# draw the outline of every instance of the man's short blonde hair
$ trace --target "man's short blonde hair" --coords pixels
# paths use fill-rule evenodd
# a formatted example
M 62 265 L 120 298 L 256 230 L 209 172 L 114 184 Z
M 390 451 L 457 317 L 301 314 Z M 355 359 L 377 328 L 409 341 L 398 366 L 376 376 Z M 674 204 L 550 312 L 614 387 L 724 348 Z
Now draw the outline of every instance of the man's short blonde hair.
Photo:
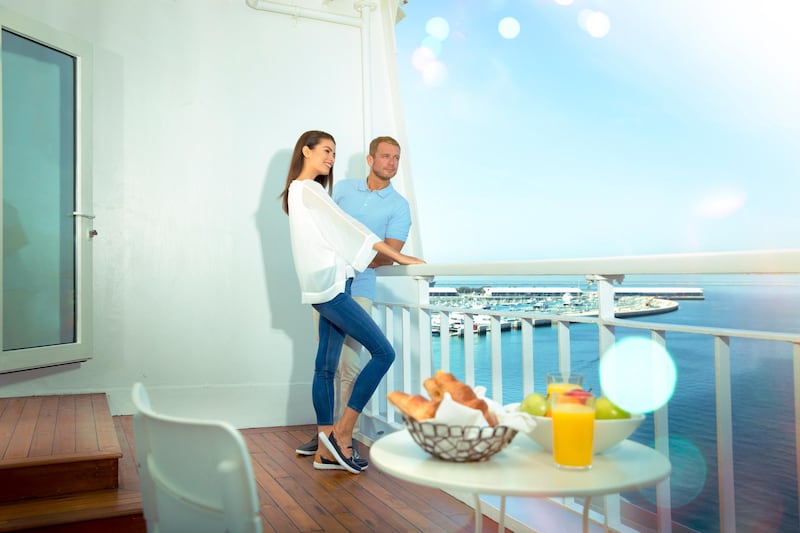
M 370 143 L 369 148 L 369 155 L 374 157 L 378 147 L 380 143 L 385 143 L 396 146 L 400 149 L 400 145 L 398 141 L 392 137 L 388 136 L 382 136 L 374 138 Z

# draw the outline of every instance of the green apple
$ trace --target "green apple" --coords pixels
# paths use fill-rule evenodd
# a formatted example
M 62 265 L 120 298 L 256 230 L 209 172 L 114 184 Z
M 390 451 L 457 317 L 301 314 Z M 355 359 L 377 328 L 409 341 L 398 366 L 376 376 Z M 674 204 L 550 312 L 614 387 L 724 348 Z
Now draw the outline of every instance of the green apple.
M 531 393 L 524 398 L 519 407 L 519 411 L 525 412 L 531 415 L 540 416 L 545 416 L 547 409 L 547 400 L 544 394 L 536 393 Z
M 596 411 L 595 416 L 596 419 L 626 419 L 631 417 L 631 414 L 613 403 L 607 397 L 600 397 L 596 399 L 595 404 Z

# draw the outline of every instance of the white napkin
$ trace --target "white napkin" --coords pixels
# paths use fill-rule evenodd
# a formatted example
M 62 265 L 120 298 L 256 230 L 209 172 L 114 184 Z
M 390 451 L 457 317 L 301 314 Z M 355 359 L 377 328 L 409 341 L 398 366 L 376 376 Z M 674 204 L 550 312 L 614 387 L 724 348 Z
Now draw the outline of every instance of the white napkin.
M 518 410 L 518 404 L 514 404 L 515 408 L 504 408 L 495 414 L 498 418 L 498 423 L 524 433 L 530 433 L 536 428 L 537 422 L 530 414 Z
M 536 426 L 536 421 L 532 416 L 527 413 L 519 411 L 517 407 L 520 404 L 514 404 L 515 407 L 503 406 L 490 398 L 486 397 L 486 388 L 483 386 L 478 386 L 474 389 L 477 396 L 485 400 L 491 412 L 497 417 L 498 425 L 506 426 L 521 432 L 531 432 Z
M 488 424 L 481 410 L 473 409 L 454 401 L 449 393 L 445 393 L 443 398 L 434 418 L 427 421 L 435 423 L 440 423 L 452 426 L 471 426 L 486 427 Z M 528 433 L 535 429 L 536 423 L 535 419 L 527 413 L 519 411 L 518 408 L 506 408 L 490 398 L 486 397 L 486 388 L 482 386 L 474 387 L 476 396 L 486 401 L 489 409 L 497 418 L 499 425 L 506 426 L 521 432 Z
M 476 426 L 483 427 L 488 425 L 483 415 L 482 411 L 465 406 L 453 400 L 450 393 L 444 393 L 443 399 L 437 409 L 435 417 L 427 422 L 440 423 L 452 426 Z

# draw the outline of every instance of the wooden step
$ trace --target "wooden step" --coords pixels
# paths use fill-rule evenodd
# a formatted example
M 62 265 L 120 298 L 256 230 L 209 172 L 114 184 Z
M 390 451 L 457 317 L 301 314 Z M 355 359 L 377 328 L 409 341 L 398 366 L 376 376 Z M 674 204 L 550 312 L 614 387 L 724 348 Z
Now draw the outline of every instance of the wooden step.
M 0 479 L 0 502 L 64 495 L 97 490 L 118 488 L 118 461 L 122 455 L 105 393 L 58 396 L 37 396 L 0 399 Z
M 39 498 L 0 504 L 0 532 L 17 532 L 106 533 L 110 531 L 117 533 L 145 533 L 146 525 L 143 517 L 141 498 L 138 492 L 126 490 L 103 490 L 68 495 L 59 497 Z
M 145 531 L 136 465 L 131 417 L 111 417 L 105 393 L 59 396 L 46 396 L 15 398 L 0 398 L 0 532 L 21 531 L 76 533 L 107 532 L 124 533 Z

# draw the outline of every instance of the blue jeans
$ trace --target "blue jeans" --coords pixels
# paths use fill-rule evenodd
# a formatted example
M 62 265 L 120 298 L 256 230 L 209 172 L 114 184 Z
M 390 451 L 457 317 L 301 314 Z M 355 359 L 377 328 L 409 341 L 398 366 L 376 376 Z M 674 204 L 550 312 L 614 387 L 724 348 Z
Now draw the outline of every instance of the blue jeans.
M 371 317 L 350 295 L 351 278 L 349 279 L 344 293 L 340 293 L 330 301 L 318 304 L 312 304 L 319 314 L 319 344 L 316 357 L 312 390 L 312 398 L 318 426 L 334 425 L 334 381 L 345 336 L 349 335 L 363 346 L 370 354 L 370 359 L 360 372 L 354 384 L 347 406 L 360 413 L 369 400 L 393 362 L 395 357 L 395 352 L 383 333 Z

